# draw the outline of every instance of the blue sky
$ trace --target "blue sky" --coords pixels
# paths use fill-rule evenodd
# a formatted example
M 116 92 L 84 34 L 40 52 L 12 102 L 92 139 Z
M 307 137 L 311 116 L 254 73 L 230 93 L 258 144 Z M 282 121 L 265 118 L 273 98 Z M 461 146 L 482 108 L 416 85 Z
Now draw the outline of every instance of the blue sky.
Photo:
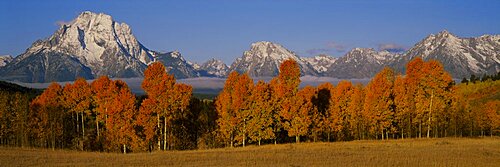
M 213 57 L 230 64 L 236 58 L 242 56 L 243 51 L 248 50 L 252 42 L 265 40 L 278 43 L 302 56 L 308 57 L 323 53 L 335 56 L 341 56 L 354 47 L 359 47 L 403 49 L 408 48 L 432 33 L 437 33 L 445 29 L 456 35 L 463 37 L 471 37 L 486 34 L 500 34 L 500 1 L 496 0 L 463 1 L 457 0 L 428 0 L 410 1 L 344 0 L 339 1 L 301 0 L 254 0 L 250 1 L 236 0 L 159 1 L 153 0 L 141 1 L 123 0 L 107 1 L 91 0 L 30 1 L 24 0 L 2 0 L 0 4 L 0 55 L 8 54 L 15 56 L 25 51 L 35 40 L 47 38 L 58 29 L 57 23 L 71 21 L 80 13 L 87 10 L 109 14 L 118 22 L 125 22 L 130 25 L 134 34 L 142 44 L 152 50 L 161 51 L 179 50 L 187 60 L 201 63 Z

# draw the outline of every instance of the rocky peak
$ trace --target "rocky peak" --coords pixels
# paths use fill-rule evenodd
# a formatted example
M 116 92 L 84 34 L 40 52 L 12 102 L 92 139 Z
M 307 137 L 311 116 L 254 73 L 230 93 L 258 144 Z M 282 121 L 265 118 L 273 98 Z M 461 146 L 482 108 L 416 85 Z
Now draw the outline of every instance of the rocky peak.
M 268 58 L 268 57 L 275 60 L 283 60 L 291 58 L 296 59 L 297 59 L 297 56 L 292 52 L 288 50 L 279 44 L 274 43 L 266 41 L 259 41 L 261 42 L 256 42 L 251 44 L 251 47 L 249 51 L 245 51 L 244 55 L 248 58 L 252 57 L 263 58 Z
M 223 61 L 217 59 L 211 58 L 213 59 L 210 59 L 206 62 L 201 65 L 200 68 L 200 69 L 205 71 L 207 74 L 216 76 L 217 77 L 223 77 L 227 75 L 229 68 Z
M 0 67 L 2 67 L 6 65 L 12 61 L 13 59 L 13 57 L 9 55 L 0 55 Z
M 77 77 L 84 77 L 88 79 L 104 75 L 112 77 L 139 77 L 143 75 L 143 71 L 153 58 L 149 50 L 143 46 L 138 41 L 133 35 L 130 28 L 127 24 L 115 22 L 111 16 L 101 13 L 95 13 L 87 11 L 77 16 L 76 18 L 67 24 L 62 25 L 53 35 L 46 39 L 37 41 L 24 53 L 17 57 L 13 61 L 12 66 L 6 67 L 6 76 L 11 75 L 22 76 L 17 80 L 31 82 L 42 82 L 72 80 Z M 26 67 L 26 64 L 36 67 L 38 71 L 32 70 L 25 70 L 25 68 L 35 68 L 33 67 Z M 59 74 L 66 70 L 70 72 L 61 77 L 53 74 Z
M 321 73 L 326 72 L 329 67 L 334 64 L 337 59 L 338 58 L 334 57 L 324 54 L 321 54 L 314 57 L 303 57 L 302 59 L 310 64 L 317 72 L 321 74 Z
M 286 60 L 291 59 L 296 60 L 300 67 L 302 75 L 317 75 L 317 73 L 310 64 L 304 61 L 294 53 L 288 50 L 281 45 L 274 43 L 266 41 L 262 41 L 251 44 L 250 50 L 244 52 L 242 57 L 237 59 L 230 67 L 230 71 L 237 71 L 241 73 L 248 72 L 250 76 L 257 77 L 266 76 L 264 77 L 275 76 L 279 73 L 279 65 Z
M 214 59 L 216 58 L 212 58 L 210 59 L 204 63 L 203 62 L 202 67 L 207 66 L 217 66 L 222 65 L 227 67 L 227 66 L 222 60 Z

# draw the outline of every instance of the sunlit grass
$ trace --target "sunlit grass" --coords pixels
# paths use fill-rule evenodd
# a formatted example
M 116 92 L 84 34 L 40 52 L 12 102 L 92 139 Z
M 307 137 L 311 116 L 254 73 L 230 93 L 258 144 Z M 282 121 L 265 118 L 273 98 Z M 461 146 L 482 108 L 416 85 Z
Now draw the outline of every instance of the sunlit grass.
M 113 153 L 79 152 L 75 151 L 15 148 L 0 148 L 0 166 L 29 166 L 33 165 L 58 166 L 62 165 L 89 166 L 169 166 L 173 165 L 178 166 L 500 166 L 500 138 L 494 137 L 492 138 L 451 138 L 429 139 L 415 139 L 380 141 L 362 141 L 322 143 L 281 144 L 277 145 L 251 146 L 243 148 L 225 148 L 206 150 L 180 151 L 123 154 Z

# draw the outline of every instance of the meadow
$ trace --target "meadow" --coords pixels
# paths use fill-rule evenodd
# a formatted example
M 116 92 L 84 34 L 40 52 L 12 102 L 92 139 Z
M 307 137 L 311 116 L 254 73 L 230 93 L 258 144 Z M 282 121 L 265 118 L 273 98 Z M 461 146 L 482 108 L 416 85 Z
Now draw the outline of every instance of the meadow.
M 168 151 L 160 151 L 149 153 L 132 153 L 126 154 L 94 152 L 82 152 L 71 150 L 60 150 L 1 147 L 0 152 L 0 166 L 500 166 L 500 137 L 486 137 L 484 138 L 447 138 L 388 140 L 384 141 L 376 140 L 365 140 L 344 142 L 285 144 L 257 146 L 253 145 L 245 147 L 212 149 L 208 150 Z

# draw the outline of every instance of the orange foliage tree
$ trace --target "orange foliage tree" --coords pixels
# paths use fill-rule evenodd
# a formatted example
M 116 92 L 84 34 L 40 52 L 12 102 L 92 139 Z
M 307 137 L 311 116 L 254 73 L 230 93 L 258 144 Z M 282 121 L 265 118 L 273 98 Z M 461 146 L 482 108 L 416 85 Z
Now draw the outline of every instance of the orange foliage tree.
M 333 91 L 332 96 L 330 100 L 329 115 L 329 124 L 330 128 L 337 134 L 337 140 L 343 139 L 347 139 L 349 137 L 347 133 L 347 129 L 349 128 L 351 114 L 349 110 L 349 106 L 351 102 L 351 96 L 353 92 L 353 87 L 351 81 L 342 80 L 344 81 L 340 81 Z
M 334 130 L 333 131 L 333 126 L 330 126 L 332 119 L 331 121 L 330 105 L 333 101 L 331 100 L 333 95 L 334 90 L 334 86 L 330 83 L 329 82 L 321 84 L 317 87 L 317 94 L 313 99 L 315 107 L 317 108 L 317 112 L 316 116 L 313 117 L 313 125 L 312 129 L 313 135 L 315 142 L 318 135 L 319 134 L 325 132 L 327 133 L 327 141 L 330 141 L 330 135 Z
M 237 122 L 238 122 L 237 127 L 238 131 L 237 140 L 242 142 L 243 147 L 245 148 L 248 131 L 253 127 L 247 126 L 248 122 L 252 119 L 253 115 L 252 116 L 252 111 L 250 108 L 250 103 L 251 103 L 250 99 L 253 88 L 253 80 L 249 77 L 247 73 L 242 74 L 238 77 L 237 84 L 235 85 L 232 97 L 232 105 L 236 112 Z
M 309 127 L 312 123 L 312 116 L 318 111 L 314 107 L 312 102 L 313 98 L 316 93 L 314 88 L 310 86 L 306 86 L 297 93 L 296 97 L 293 98 L 294 102 L 291 105 L 290 109 L 289 114 L 285 115 L 289 117 L 284 117 L 284 119 L 289 120 L 284 124 L 284 128 L 287 130 L 290 137 L 295 136 L 297 144 L 300 142 L 300 136 L 307 135 L 309 131 Z
M 141 85 L 147 94 L 147 97 L 141 105 L 141 121 L 138 122 L 145 128 L 146 143 L 150 143 L 155 134 L 152 133 L 158 132 L 157 135 L 158 148 L 160 151 L 163 143 L 163 150 L 166 150 L 173 143 L 167 143 L 167 137 L 171 131 L 170 127 L 173 120 L 174 120 L 179 116 L 184 114 L 178 112 L 181 112 L 186 108 L 191 94 L 191 89 L 185 88 L 185 86 L 177 86 L 174 76 L 166 73 L 164 65 L 159 62 L 155 62 L 148 66 L 144 73 L 144 80 Z M 161 125 L 161 118 L 163 118 L 163 125 Z M 151 117 L 156 117 L 156 120 L 152 120 Z M 177 92 L 182 90 L 184 92 Z M 153 125 L 156 124 L 156 127 Z
M 94 112 L 95 116 L 96 129 L 96 133 L 98 138 L 100 137 L 100 124 L 103 123 L 105 127 L 107 122 L 106 122 L 108 115 L 108 109 L 112 109 L 114 107 L 112 103 L 112 102 L 116 97 L 117 92 L 116 91 L 115 86 L 113 81 L 111 80 L 106 76 L 102 76 L 92 82 L 91 85 L 93 97 Z
M 406 77 L 407 81 L 406 84 L 409 90 L 409 95 L 413 95 L 415 102 L 416 120 L 419 126 L 419 138 L 422 134 L 422 125 L 427 125 L 427 137 L 430 137 L 431 127 L 435 126 L 435 133 L 437 136 L 437 128 L 439 121 L 439 115 L 444 115 L 448 107 L 451 100 L 453 80 L 449 74 L 444 69 L 441 63 L 435 60 L 431 60 L 425 63 L 421 58 L 418 57 L 408 63 L 407 68 Z
M 275 137 L 272 126 L 274 122 L 273 111 L 275 107 L 272 102 L 272 93 L 270 85 L 262 81 L 258 81 L 253 90 L 250 99 L 249 109 L 253 118 L 248 121 L 249 132 L 248 133 L 251 140 L 258 142 L 258 145 L 261 145 L 261 140 L 270 139 Z
M 347 109 L 349 115 L 349 119 L 347 121 L 349 125 L 348 129 L 349 133 L 349 136 L 356 139 L 363 139 L 365 133 L 364 128 L 365 130 L 368 125 L 366 124 L 367 120 L 364 116 L 363 112 L 364 108 L 365 92 L 363 86 L 364 85 L 358 84 L 353 87 L 352 92 L 350 99 L 350 102 Z
M 391 127 L 394 114 L 394 110 L 393 89 L 395 77 L 394 73 L 391 69 L 386 67 L 374 77 L 366 87 L 366 97 L 364 105 L 364 109 L 367 115 L 370 122 L 370 130 L 372 133 L 381 134 L 382 140 L 384 139 L 384 135 L 388 133 Z
M 297 110 L 295 111 L 291 108 L 297 105 L 295 100 L 298 89 L 300 82 L 300 69 L 296 61 L 290 59 L 283 62 L 280 66 L 280 72 L 276 80 L 272 81 L 274 86 L 274 95 L 276 100 L 276 104 L 279 108 L 277 109 L 280 117 L 281 123 L 287 132 L 291 126 L 285 127 L 286 124 L 290 125 L 290 122 L 296 114 Z
M 226 80 L 224 87 L 220 94 L 217 96 L 216 103 L 216 109 L 219 116 L 217 120 L 218 125 L 220 134 L 222 138 L 229 139 L 230 147 L 233 147 L 234 138 L 237 129 L 237 125 L 239 122 L 237 118 L 237 113 L 239 109 L 235 107 L 233 100 L 233 96 L 239 96 L 234 93 L 235 92 L 235 88 L 238 83 L 239 74 L 235 71 L 231 72 Z
M 123 146 L 123 152 L 126 153 L 127 151 L 127 146 L 131 146 L 131 149 L 136 149 L 139 145 L 138 137 L 137 137 L 135 129 L 135 123 L 137 112 L 135 108 L 135 96 L 133 95 L 125 82 L 119 80 L 113 81 L 109 88 L 113 94 L 113 98 L 109 103 L 114 107 L 107 108 L 107 113 L 105 128 L 106 126 L 106 138 L 109 143 L 108 147 L 115 148 L 121 151 L 120 147 Z
M 62 143 L 63 128 L 64 128 L 62 123 L 64 116 L 63 106 L 61 105 L 61 101 L 63 93 L 63 89 L 59 84 L 55 83 L 51 83 L 47 89 L 39 96 L 32 101 L 30 105 L 31 110 L 29 118 L 30 120 L 29 125 L 33 137 L 40 140 L 38 140 L 38 145 L 44 147 L 52 147 L 52 149 L 55 149 L 56 143 Z
M 72 84 L 67 84 L 64 88 L 63 94 L 64 94 L 62 102 L 65 108 L 69 109 L 68 112 L 72 114 L 75 114 L 76 118 L 76 124 L 75 122 L 77 132 L 81 130 L 81 146 L 80 144 L 81 150 L 85 148 L 83 144 L 87 139 L 85 131 L 85 125 L 87 122 L 88 117 L 91 113 L 92 95 L 92 91 L 90 86 L 85 79 L 79 78 Z

